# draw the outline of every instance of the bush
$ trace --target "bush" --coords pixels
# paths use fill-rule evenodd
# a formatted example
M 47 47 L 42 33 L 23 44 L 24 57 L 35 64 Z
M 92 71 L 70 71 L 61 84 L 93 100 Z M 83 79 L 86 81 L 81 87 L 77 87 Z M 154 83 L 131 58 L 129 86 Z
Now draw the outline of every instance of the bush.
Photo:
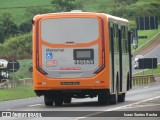
M 31 33 L 29 33 L 27 34 L 21 35 L 7 39 L 3 45 L 0 45 L 0 49 L 3 51 L 0 53 L 0 57 L 2 58 L 9 59 L 13 58 L 12 59 L 14 58 L 15 59 L 28 59 L 28 58 L 30 59 L 32 55 L 32 44 L 31 46 L 32 42 Z

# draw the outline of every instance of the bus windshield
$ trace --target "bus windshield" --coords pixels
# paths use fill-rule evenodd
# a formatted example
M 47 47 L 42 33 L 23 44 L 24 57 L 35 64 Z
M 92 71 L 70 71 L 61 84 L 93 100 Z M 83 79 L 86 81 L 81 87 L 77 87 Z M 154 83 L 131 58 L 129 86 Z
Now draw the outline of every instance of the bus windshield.
M 53 19 L 45 19 L 41 21 L 41 37 L 43 41 L 53 44 L 63 44 L 68 42 L 81 43 L 88 43 L 98 39 L 99 35 L 99 27 L 98 20 L 95 18 L 55 18 Z

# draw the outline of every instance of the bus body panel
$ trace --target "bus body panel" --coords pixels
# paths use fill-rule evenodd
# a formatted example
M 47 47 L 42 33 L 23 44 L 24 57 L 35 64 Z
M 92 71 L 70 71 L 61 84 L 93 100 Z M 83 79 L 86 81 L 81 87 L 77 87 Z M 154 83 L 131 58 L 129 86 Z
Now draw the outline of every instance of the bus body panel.
M 115 50 L 114 42 L 118 41 L 122 44 L 124 43 L 118 40 L 118 38 L 113 36 L 111 40 L 110 33 L 110 21 L 119 26 L 123 25 L 127 26 L 128 22 L 127 20 L 112 16 L 104 14 L 98 13 L 81 13 L 61 13 L 49 14 L 37 15 L 33 20 L 33 71 L 34 89 L 37 95 L 48 95 L 48 93 L 57 95 L 57 90 L 59 95 L 64 90 L 70 97 L 74 97 L 75 94 L 78 96 L 77 91 L 78 89 L 84 94 L 79 96 L 80 97 L 85 97 L 85 95 L 89 95 L 91 97 L 99 95 L 101 100 L 103 101 L 102 96 L 116 94 L 118 85 L 118 94 L 126 93 L 127 89 L 127 74 L 130 74 L 129 67 L 129 58 L 128 53 L 126 54 L 122 53 L 122 55 L 118 52 L 111 51 L 111 45 Z M 71 96 L 67 92 L 71 92 L 76 93 Z M 94 28 L 92 22 L 97 25 Z M 120 62 L 120 56 L 123 61 Z M 121 65 L 122 69 L 120 68 L 120 63 Z M 92 90 L 89 93 L 88 90 Z M 94 92 L 94 95 L 91 93 Z
M 47 77 L 50 78 L 80 78 L 91 77 L 95 76 L 94 72 L 98 69 L 99 62 L 98 58 L 99 58 L 98 52 L 99 50 L 98 45 L 90 46 L 92 47 L 80 48 L 51 48 L 43 45 L 42 48 L 42 69 L 48 73 Z M 90 51 L 92 50 L 94 58 L 93 60 L 74 60 L 74 50 L 78 50 L 81 52 L 81 50 L 85 50 L 83 51 L 83 55 L 86 51 Z M 52 55 L 51 58 L 47 58 L 48 56 L 46 55 Z

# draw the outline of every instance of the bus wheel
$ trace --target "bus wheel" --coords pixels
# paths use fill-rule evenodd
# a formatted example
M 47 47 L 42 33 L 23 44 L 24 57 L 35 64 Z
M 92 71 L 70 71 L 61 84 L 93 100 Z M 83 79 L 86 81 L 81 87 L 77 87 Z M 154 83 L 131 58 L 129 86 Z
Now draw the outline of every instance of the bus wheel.
M 48 95 L 44 95 L 44 102 L 46 106 L 53 106 L 53 98 L 52 97 Z
M 117 93 L 116 94 L 110 95 L 110 104 L 117 104 L 118 100 L 118 96 Z
M 104 105 L 108 104 L 108 100 L 109 96 L 107 93 L 101 93 L 99 94 L 98 95 L 98 101 L 100 105 Z
M 63 104 L 63 97 L 61 96 L 57 96 L 55 100 L 54 99 L 55 105 L 56 106 L 62 106 Z
M 118 83 L 117 81 L 115 92 L 115 94 L 111 95 L 110 96 L 110 104 L 117 104 L 118 102 Z
M 64 97 L 64 103 L 71 103 L 71 98 L 70 97 L 66 97 L 65 99 Z
M 125 93 L 120 94 L 122 95 L 118 95 L 118 102 L 124 102 L 125 100 Z

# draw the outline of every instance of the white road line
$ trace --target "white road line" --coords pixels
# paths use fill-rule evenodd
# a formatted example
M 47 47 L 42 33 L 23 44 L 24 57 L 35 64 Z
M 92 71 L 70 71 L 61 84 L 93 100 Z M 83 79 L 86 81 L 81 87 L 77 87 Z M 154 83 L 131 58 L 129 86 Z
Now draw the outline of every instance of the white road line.
M 147 87 L 144 87 L 144 89 L 149 88 L 149 86 L 145 86 Z
M 111 111 L 121 109 L 125 107 L 129 107 L 135 105 L 145 102 L 159 98 L 160 98 L 160 96 L 156 96 L 158 97 L 155 97 L 144 100 L 134 103 L 122 106 L 116 108 L 105 110 L 106 111 Z
M 156 106 L 160 106 L 160 104 L 153 104 L 151 105 L 141 105 L 131 106 L 122 108 L 120 109 L 125 109 L 138 108 L 149 107 Z
M 31 107 L 40 106 L 44 104 L 33 104 L 35 105 L 30 105 L 27 107 Z
M 136 102 L 131 104 L 125 105 L 124 106 L 120 106 L 121 107 L 111 108 L 111 109 L 104 110 L 100 112 L 96 112 L 97 113 L 90 114 L 83 117 L 77 117 L 76 120 L 78 120 L 84 118 L 90 117 L 94 115 L 96 115 L 105 112 L 105 111 L 114 111 L 114 110 L 119 110 L 120 109 L 132 108 L 133 105 L 137 105 L 144 102 L 147 102 L 147 101 L 154 100 L 154 99 L 160 98 L 160 96 L 156 96 L 157 97 L 150 98 L 145 100 L 142 100 L 143 101 Z M 157 106 L 157 105 L 160 105 L 160 104 L 153 104 L 153 105 L 150 105 L 150 106 Z M 140 107 L 140 105 L 136 107 L 133 108 L 137 108 Z M 145 106 L 145 105 L 142 105 Z M 146 106 L 147 106 L 147 105 Z M 148 105 L 149 106 L 149 105 Z M 142 107 L 142 106 L 141 107 Z

